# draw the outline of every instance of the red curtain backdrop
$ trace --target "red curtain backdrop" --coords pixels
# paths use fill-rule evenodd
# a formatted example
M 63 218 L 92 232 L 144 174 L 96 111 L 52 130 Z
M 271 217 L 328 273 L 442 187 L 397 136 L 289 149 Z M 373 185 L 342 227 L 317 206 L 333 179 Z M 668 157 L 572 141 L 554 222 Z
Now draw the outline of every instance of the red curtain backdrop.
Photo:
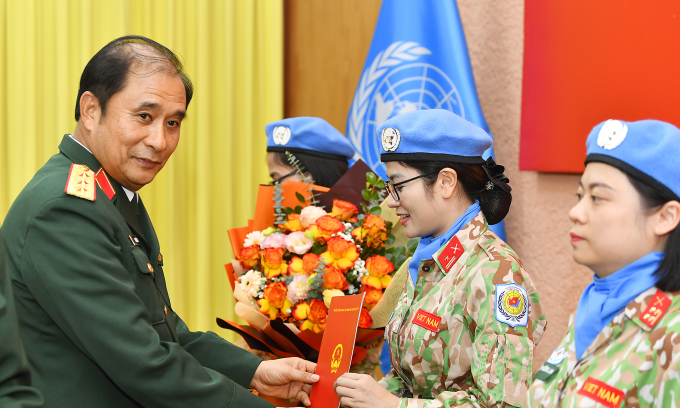
M 680 2 L 676 0 L 637 1 L 633 0 L 577 0 L 561 1 L 525 0 L 525 41 L 520 150 L 520 170 L 578 173 L 584 171 L 585 141 L 590 130 L 598 123 L 611 118 L 626 120 L 657 119 L 680 125 Z

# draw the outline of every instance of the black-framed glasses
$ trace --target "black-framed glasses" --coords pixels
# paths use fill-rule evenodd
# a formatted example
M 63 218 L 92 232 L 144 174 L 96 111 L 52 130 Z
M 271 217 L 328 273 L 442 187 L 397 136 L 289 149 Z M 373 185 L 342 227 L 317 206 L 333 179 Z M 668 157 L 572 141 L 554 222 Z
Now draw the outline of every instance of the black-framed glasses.
M 439 173 L 439 171 L 423 174 L 407 180 L 396 183 L 394 183 L 388 179 L 385 183 L 387 189 L 389 193 L 395 201 L 399 202 L 400 198 L 398 192 L 396 188 L 405 184 L 423 177 Z
M 299 172 L 298 171 L 297 169 L 296 169 L 291 172 L 283 176 L 273 180 L 268 184 L 274 186 L 277 183 L 279 183 L 283 180 Z

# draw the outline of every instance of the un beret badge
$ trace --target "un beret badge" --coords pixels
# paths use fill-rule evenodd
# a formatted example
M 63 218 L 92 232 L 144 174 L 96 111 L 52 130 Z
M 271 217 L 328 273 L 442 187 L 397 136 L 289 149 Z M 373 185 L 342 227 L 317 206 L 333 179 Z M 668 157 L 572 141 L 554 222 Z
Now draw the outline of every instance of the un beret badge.
M 272 137 L 275 144 L 280 145 L 286 145 L 290 141 L 291 137 L 291 132 L 289 127 L 283 126 L 278 126 L 273 129 L 273 135 Z
M 621 144 L 626 137 L 628 129 L 626 125 L 619 121 L 610 119 L 605 122 L 598 134 L 597 142 L 598 146 L 602 147 L 606 150 L 612 150 Z
M 382 144 L 385 151 L 394 151 L 398 148 L 400 141 L 400 133 L 398 129 L 394 128 L 385 128 L 382 132 Z

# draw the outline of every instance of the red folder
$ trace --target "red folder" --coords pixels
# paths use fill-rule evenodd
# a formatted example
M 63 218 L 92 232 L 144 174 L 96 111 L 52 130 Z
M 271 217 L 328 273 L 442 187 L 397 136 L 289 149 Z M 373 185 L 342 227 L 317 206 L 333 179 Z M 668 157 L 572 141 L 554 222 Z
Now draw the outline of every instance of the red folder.
M 313 408 L 339 408 L 340 402 L 334 390 L 334 383 L 342 374 L 349 372 L 363 300 L 365 293 L 359 295 L 347 296 L 340 296 L 332 298 L 317 365 L 316 374 L 320 375 L 320 380 L 313 385 L 310 396 Z

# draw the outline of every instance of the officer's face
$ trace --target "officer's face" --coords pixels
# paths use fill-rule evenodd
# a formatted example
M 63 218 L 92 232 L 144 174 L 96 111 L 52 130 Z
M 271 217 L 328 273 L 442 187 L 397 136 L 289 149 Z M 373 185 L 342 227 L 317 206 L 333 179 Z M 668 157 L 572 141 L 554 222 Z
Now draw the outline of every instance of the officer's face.
M 180 137 L 180 126 L 185 114 L 186 104 L 186 96 L 183 84 L 179 76 L 163 72 L 152 73 L 157 67 L 149 69 L 138 67 L 128 75 L 125 88 L 111 97 L 107 106 L 106 115 L 102 117 L 98 103 L 93 110 L 84 112 L 83 122 L 90 132 L 86 139 L 87 145 L 104 168 L 114 179 L 129 190 L 136 191 L 152 181 L 156 175 L 164 166 L 176 148 Z
M 435 236 L 447 230 L 448 219 L 438 202 L 438 195 L 435 190 L 434 197 L 430 198 L 433 194 L 426 191 L 423 179 L 419 178 L 400 186 L 395 187 L 399 195 L 398 203 L 391 195 L 387 195 L 387 205 L 395 210 L 397 215 L 401 217 L 400 223 L 404 226 L 404 233 L 410 238 L 418 237 Z M 386 167 L 388 176 L 391 182 L 398 183 L 419 176 L 420 172 L 410 167 L 404 166 L 397 162 L 387 162 Z
M 594 162 L 588 164 L 580 182 L 577 194 L 579 201 L 570 211 L 569 216 L 572 222 L 570 233 L 574 261 L 589 267 L 600 277 L 605 277 L 653 251 L 663 249 L 662 239 L 657 235 L 659 218 L 658 212 L 645 209 L 640 195 L 623 172 L 607 164 Z
M 297 173 L 291 174 L 290 173 L 294 172 L 295 168 L 291 166 L 281 163 L 278 158 L 278 154 L 274 152 L 267 152 L 267 163 L 269 171 L 270 176 L 272 181 L 278 181 L 281 185 L 285 184 L 288 180 L 297 181 L 303 181 L 301 176 Z

